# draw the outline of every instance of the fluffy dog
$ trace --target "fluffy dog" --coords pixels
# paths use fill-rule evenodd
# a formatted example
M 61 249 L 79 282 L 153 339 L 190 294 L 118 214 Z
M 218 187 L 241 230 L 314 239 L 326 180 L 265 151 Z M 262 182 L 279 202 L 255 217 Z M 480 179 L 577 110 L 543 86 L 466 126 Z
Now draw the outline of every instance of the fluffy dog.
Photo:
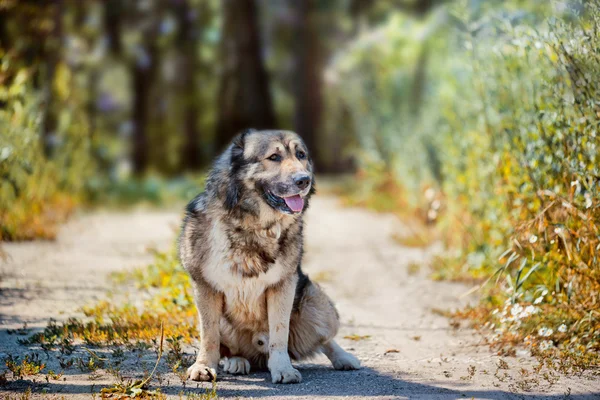
M 315 189 L 312 162 L 306 146 L 297 134 L 287 131 L 262 131 L 248 130 L 238 135 L 214 164 L 207 181 L 205 191 L 188 204 L 179 243 L 180 260 L 191 276 L 200 323 L 200 349 L 196 361 L 188 370 L 188 376 L 193 380 L 203 381 L 216 379 L 219 360 L 225 373 L 248 374 L 251 368 L 269 368 L 273 383 L 296 383 L 301 381 L 301 374 L 292 366 L 291 359 L 300 360 L 322 351 L 338 370 L 360 369 L 360 363 L 354 356 L 344 351 L 333 339 L 339 329 L 339 316 L 332 302 L 318 285 L 310 281 L 301 268 L 303 249 L 303 214 Z

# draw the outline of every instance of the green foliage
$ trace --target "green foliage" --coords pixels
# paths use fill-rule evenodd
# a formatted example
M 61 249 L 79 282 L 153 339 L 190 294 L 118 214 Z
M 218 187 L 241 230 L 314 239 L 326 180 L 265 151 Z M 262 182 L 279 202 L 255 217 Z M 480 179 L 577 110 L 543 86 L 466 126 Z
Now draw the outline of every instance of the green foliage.
M 395 12 L 381 27 L 364 32 L 346 49 L 338 54 L 326 73 L 326 77 L 335 87 L 329 94 L 332 105 L 332 125 L 346 125 L 349 117 L 358 143 L 357 154 L 367 175 L 382 179 L 401 176 L 408 195 L 418 192 L 420 184 L 439 172 L 435 170 L 422 167 L 437 161 L 430 158 L 428 139 L 439 117 L 429 106 L 425 125 L 420 117 L 422 112 L 432 101 L 432 86 L 441 82 L 433 82 L 426 77 L 436 71 L 428 71 L 432 54 L 444 54 L 443 44 L 434 35 L 445 27 L 444 18 L 435 12 L 423 21 L 416 21 Z M 415 199 L 409 196 L 408 200 L 415 204 Z
M 0 100 L 5 106 L 0 109 L 0 124 L 2 131 L 0 138 L 0 223 L 0 240 L 31 239 L 36 237 L 51 238 L 55 235 L 55 224 L 64 220 L 78 202 L 78 198 L 86 178 L 86 166 L 89 161 L 82 153 L 69 148 L 64 150 L 63 155 L 50 161 L 44 157 L 42 148 L 41 125 L 44 115 L 39 106 L 41 95 L 30 86 L 31 71 L 26 68 L 13 67 L 11 57 L 4 53 L 0 78 L 5 84 L 0 86 Z M 59 134 L 58 140 L 72 141 L 67 136 L 73 134 L 70 128 Z M 71 128 L 77 130 L 76 124 Z
M 5 360 L 6 367 L 10 370 L 15 378 L 20 379 L 27 376 L 39 374 L 45 367 L 45 365 L 39 358 L 38 354 L 33 354 L 29 355 L 25 355 L 23 359 L 19 361 L 19 357 L 14 357 L 9 354 Z
M 537 354 L 555 353 L 579 366 L 597 364 L 600 347 L 600 318 L 597 301 L 600 295 L 600 266 L 596 255 L 600 249 L 600 195 L 598 189 L 600 157 L 598 131 L 600 108 L 597 101 L 600 94 L 600 61 L 597 49 L 600 44 L 600 9 L 596 2 L 589 3 L 581 15 L 554 13 L 554 17 L 543 23 L 526 12 L 515 13 L 512 2 L 482 10 L 462 2 L 446 9 L 448 25 L 439 28 L 444 35 L 435 35 L 423 42 L 398 32 L 404 40 L 389 40 L 398 30 L 384 28 L 365 36 L 376 38 L 339 56 L 334 72 L 341 74 L 340 96 L 355 118 L 355 131 L 365 135 L 360 147 L 363 170 L 369 171 L 383 163 L 406 192 L 425 193 L 425 188 L 434 188 L 443 204 L 438 225 L 449 252 L 437 260 L 435 273 L 438 278 L 478 281 L 483 289 L 481 310 L 466 312 L 496 333 L 492 341 L 500 346 L 526 342 Z M 417 121 L 405 111 L 416 98 L 403 77 L 412 73 L 416 82 L 421 58 L 417 48 L 438 48 L 431 52 L 419 112 L 424 117 Z M 367 80 L 357 79 L 374 64 L 378 64 Z M 418 196 L 411 204 L 420 205 L 427 195 Z M 389 19 L 387 27 L 397 26 L 397 21 Z
M 52 239 L 56 234 L 56 226 L 65 220 L 79 203 L 120 204 L 143 201 L 158 205 L 182 197 L 191 198 L 191 181 L 168 183 L 153 177 L 160 173 L 175 174 L 183 169 L 184 130 L 195 126 L 201 160 L 209 156 L 208 136 L 201 133 L 212 128 L 215 113 L 213 108 L 203 107 L 206 111 L 190 120 L 189 106 L 215 103 L 216 79 L 203 79 L 203 90 L 193 91 L 198 79 L 212 74 L 218 43 L 219 19 L 216 14 L 220 3 L 191 0 L 162 7 L 150 7 L 145 14 L 136 2 L 120 6 L 116 3 L 80 2 L 56 3 L 7 1 L 0 2 L 0 162 L 0 240 Z M 145 149 L 154 175 L 131 181 L 130 143 L 136 122 L 132 104 L 137 91 L 133 84 L 136 63 L 149 62 L 163 67 L 163 55 L 172 72 L 156 74 L 156 79 L 145 83 L 149 88 L 144 123 L 148 125 Z M 140 34 L 147 25 L 161 30 L 151 44 L 157 47 L 157 57 L 148 61 L 145 37 Z M 186 19 L 191 24 L 190 45 L 183 50 L 178 30 Z M 190 71 L 188 80 L 181 80 L 174 69 Z M 116 17 L 117 32 L 107 32 L 110 19 Z M 183 68 L 190 62 L 182 59 L 186 56 L 196 61 L 194 68 Z M 124 45 L 119 51 L 109 48 L 116 40 Z M 178 6 L 186 6 L 186 12 L 179 10 Z M 119 37 L 107 37 L 114 33 Z M 116 6 L 117 14 L 111 13 Z
M 168 179 L 160 176 L 150 175 L 142 179 L 126 179 L 107 182 L 99 182 L 99 187 L 89 191 L 85 199 L 93 204 L 105 206 L 122 206 L 146 204 L 157 206 L 173 205 L 188 201 L 199 193 L 199 188 L 204 187 L 206 174 L 200 174 L 197 176 L 183 176 L 178 178 Z

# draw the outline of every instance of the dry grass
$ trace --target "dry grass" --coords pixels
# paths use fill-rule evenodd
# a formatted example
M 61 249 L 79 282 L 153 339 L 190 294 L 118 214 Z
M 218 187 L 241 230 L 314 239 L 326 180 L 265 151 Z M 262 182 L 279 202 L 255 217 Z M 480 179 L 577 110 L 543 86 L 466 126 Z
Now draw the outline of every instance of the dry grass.
M 67 220 L 80 202 L 78 199 L 66 194 L 58 193 L 49 198 L 31 199 L 20 199 L 13 204 L 10 209 L 0 210 L 0 241 L 15 241 L 39 239 L 54 239 L 56 235 L 58 226 Z
M 121 298 L 130 296 L 135 299 L 146 298 L 142 305 L 135 306 L 126 301 L 102 301 L 83 309 L 85 319 L 72 318 L 62 323 L 50 322 L 44 330 L 18 341 L 33 350 L 40 349 L 60 364 L 63 371 L 75 368 L 92 379 L 102 372 L 114 376 L 114 385 L 98 388 L 99 395 L 104 398 L 166 398 L 157 385 L 162 383 L 160 370 L 166 369 L 177 376 L 185 386 L 186 378 L 185 369 L 191 362 L 192 356 L 184 352 L 183 345 L 189 344 L 199 336 L 196 327 L 196 314 L 187 274 L 179 264 L 174 250 L 166 252 L 154 252 L 155 260 L 151 265 L 114 276 L 116 291 Z M 5 360 L 14 377 L 39 374 L 44 368 L 35 352 L 31 357 L 22 360 L 10 357 Z M 135 364 L 141 371 L 127 372 L 127 379 L 120 370 L 124 360 L 132 357 L 137 359 L 144 354 L 155 353 L 154 366 L 149 372 L 144 363 Z M 181 398 L 205 400 L 217 398 L 216 384 L 204 394 L 180 394 Z M 46 380 L 60 378 L 62 372 L 49 371 Z M 13 333 L 27 336 L 28 329 L 24 328 Z M 138 377 L 130 377 L 132 373 Z

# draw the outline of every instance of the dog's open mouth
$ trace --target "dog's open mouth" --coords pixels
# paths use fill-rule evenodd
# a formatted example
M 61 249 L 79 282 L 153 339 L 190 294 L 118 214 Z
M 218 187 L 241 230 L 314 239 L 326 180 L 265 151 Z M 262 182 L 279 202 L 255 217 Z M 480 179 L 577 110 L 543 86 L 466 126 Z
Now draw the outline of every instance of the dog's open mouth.
M 275 208 L 285 213 L 298 213 L 303 211 L 304 207 L 304 200 L 300 194 L 285 197 L 276 195 L 269 191 L 266 194 L 266 198 L 268 203 Z
M 295 195 L 293 196 L 287 197 L 283 197 L 284 200 L 287 206 L 294 212 L 300 212 L 303 210 L 304 206 L 304 199 L 299 195 Z

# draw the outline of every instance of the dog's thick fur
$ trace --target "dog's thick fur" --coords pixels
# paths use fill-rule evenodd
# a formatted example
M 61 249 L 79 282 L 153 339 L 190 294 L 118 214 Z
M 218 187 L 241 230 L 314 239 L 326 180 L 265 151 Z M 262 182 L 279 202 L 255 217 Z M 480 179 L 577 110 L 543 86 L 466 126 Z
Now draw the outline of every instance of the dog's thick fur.
M 187 371 L 191 380 L 213 380 L 220 360 L 224 372 L 247 374 L 252 366 L 259 369 L 268 366 L 274 383 L 293 383 L 301 381 L 301 375 L 291 364 L 290 358 L 299 360 L 323 351 L 337 369 L 358 369 L 360 365 L 357 359 L 340 348 L 333 340 L 339 328 L 339 316 L 332 302 L 317 284 L 313 283 L 301 270 L 303 247 L 303 215 L 314 188 L 313 165 L 305 145 L 297 134 L 287 131 L 249 131 L 242 132 L 216 161 L 207 181 L 205 192 L 199 195 L 188 204 L 179 244 L 180 260 L 192 278 L 196 303 L 199 314 L 201 342 L 197 360 Z M 303 208 L 294 212 L 285 197 L 298 195 L 303 199 Z

